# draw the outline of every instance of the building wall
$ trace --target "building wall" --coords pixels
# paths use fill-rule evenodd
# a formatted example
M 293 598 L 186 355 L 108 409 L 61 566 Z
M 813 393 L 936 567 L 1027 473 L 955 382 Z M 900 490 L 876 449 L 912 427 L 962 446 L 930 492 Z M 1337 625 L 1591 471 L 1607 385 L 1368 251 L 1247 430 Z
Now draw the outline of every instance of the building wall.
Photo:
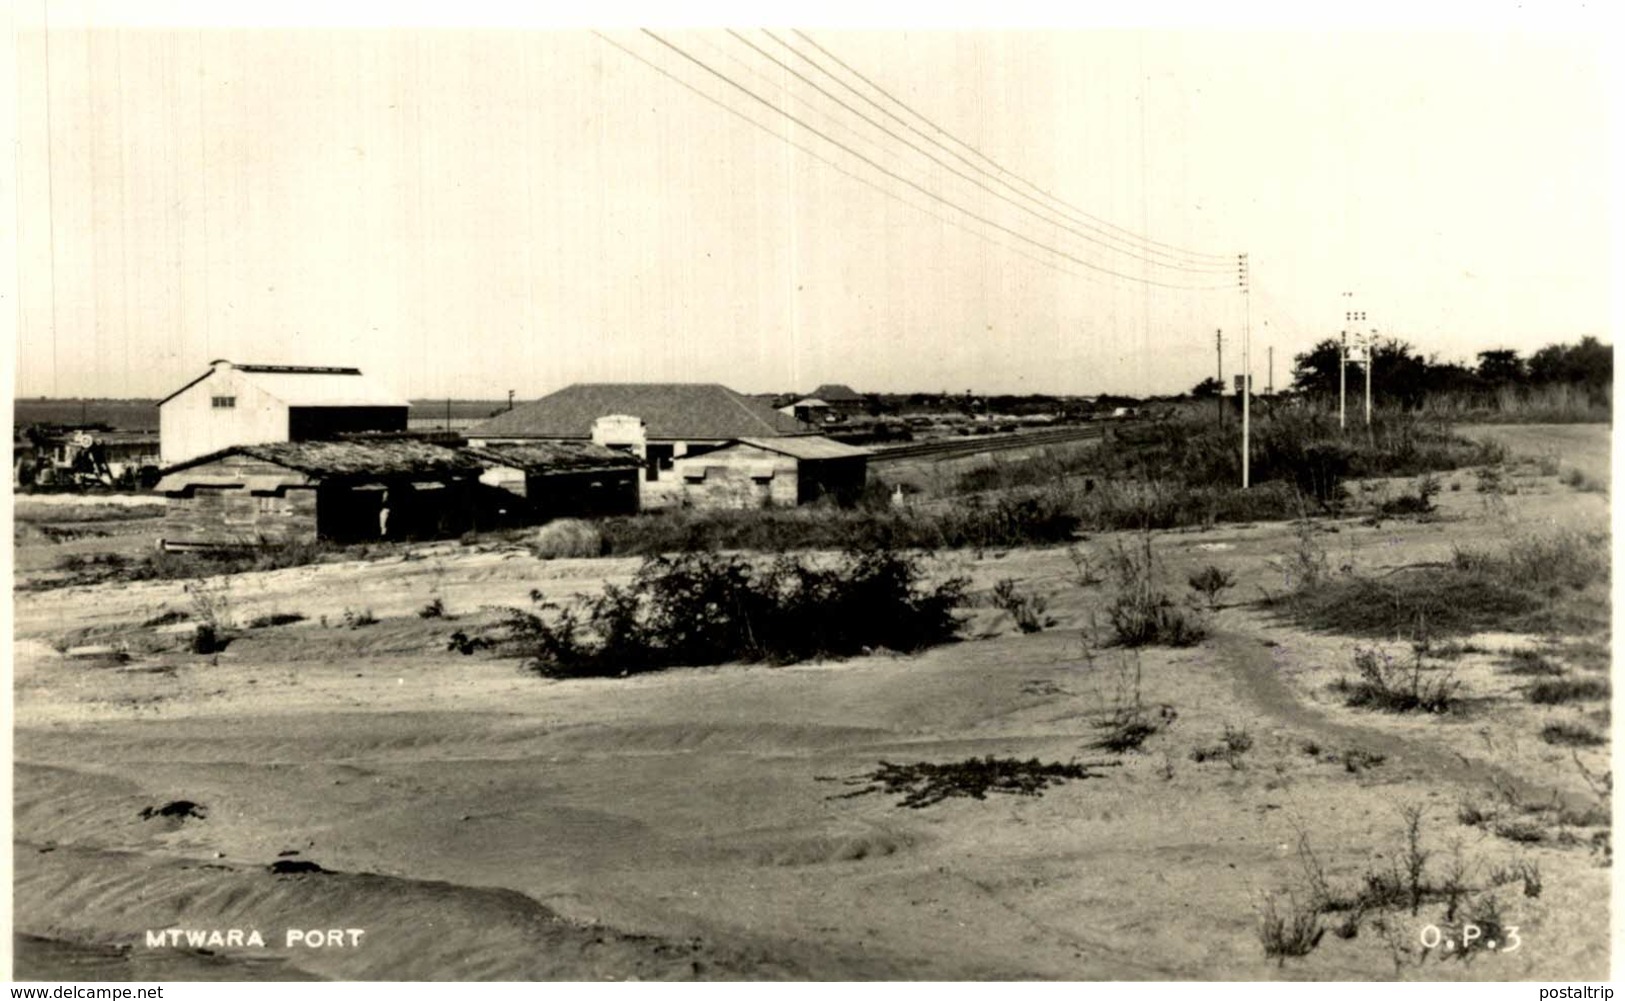
M 317 535 L 317 494 L 301 473 L 247 456 L 233 455 L 191 469 L 191 477 L 212 484 L 238 484 L 197 486 L 183 492 L 169 492 L 161 537 L 164 541 L 195 545 L 245 545 L 315 539 Z
M 341 434 L 374 431 L 392 432 L 406 430 L 408 422 L 408 407 L 372 407 L 347 406 L 343 407 L 290 407 L 288 417 L 288 441 L 331 439 Z
M 168 499 L 161 537 L 167 544 L 218 546 L 238 546 L 315 540 L 317 536 L 317 498 L 315 489 L 308 487 L 288 487 L 279 493 L 257 494 L 240 487 L 199 487 L 186 496 L 172 496 Z
M 639 511 L 641 470 L 634 468 L 537 474 L 528 477 L 527 494 L 537 518 L 544 521 L 564 517 L 584 518 L 631 514 Z
M 745 444 L 737 444 L 694 457 L 675 460 L 672 478 L 681 482 L 681 502 L 686 506 L 704 509 L 749 509 L 770 506 L 794 507 L 798 501 L 797 460 Z
M 799 471 L 798 502 L 805 504 L 828 498 L 843 506 L 855 504 L 863 495 L 867 478 L 867 457 L 843 458 L 801 462 Z
M 160 451 L 163 464 L 169 466 L 234 445 L 288 441 L 288 409 L 283 403 L 252 384 L 244 374 L 230 368 L 218 369 L 163 404 L 159 407 Z M 230 408 L 216 408 L 211 404 L 215 396 L 234 397 L 235 405 Z

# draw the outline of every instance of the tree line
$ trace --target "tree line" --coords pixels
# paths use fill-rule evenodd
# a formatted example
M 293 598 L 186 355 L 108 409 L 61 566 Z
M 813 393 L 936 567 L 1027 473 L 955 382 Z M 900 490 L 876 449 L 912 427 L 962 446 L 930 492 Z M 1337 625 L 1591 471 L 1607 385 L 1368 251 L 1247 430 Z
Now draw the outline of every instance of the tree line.
M 1408 408 L 1420 407 L 1429 397 L 1441 395 L 1471 396 L 1496 394 L 1506 390 L 1521 391 L 1560 385 L 1582 390 L 1600 401 L 1606 400 L 1613 381 L 1613 347 L 1587 335 L 1574 344 L 1556 343 L 1547 345 L 1526 358 L 1510 348 L 1479 351 L 1476 365 L 1441 361 L 1435 356 L 1424 356 L 1410 343 L 1394 338 L 1379 340 L 1373 351 L 1373 397 L 1376 402 Z M 1302 395 L 1317 397 L 1336 396 L 1339 388 L 1340 340 L 1328 337 L 1294 359 L 1291 390 Z M 1351 397 L 1364 394 L 1364 351 L 1350 349 L 1345 374 Z M 1209 377 L 1196 385 L 1190 395 L 1209 398 L 1223 389 L 1217 379 Z

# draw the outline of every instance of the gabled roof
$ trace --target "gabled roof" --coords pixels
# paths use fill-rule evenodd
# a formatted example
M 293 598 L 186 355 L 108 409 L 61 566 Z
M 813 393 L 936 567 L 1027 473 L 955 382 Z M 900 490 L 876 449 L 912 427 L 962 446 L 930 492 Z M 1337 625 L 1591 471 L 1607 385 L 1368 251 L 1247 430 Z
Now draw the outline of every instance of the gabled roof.
M 534 438 L 555 439 L 590 438 L 593 424 L 598 418 L 611 415 L 629 415 L 643 419 L 648 440 L 711 440 L 804 433 L 809 429 L 799 421 L 719 384 L 657 383 L 578 383 L 467 429 L 469 438 Z
M 303 473 L 313 478 L 468 475 L 481 473 L 483 467 L 478 460 L 455 449 L 411 440 L 352 440 L 285 442 L 233 446 L 171 466 L 163 470 L 163 478 L 233 455 L 244 455 Z
M 160 406 L 219 371 L 233 369 L 242 374 L 255 386 L 289 406 L 329 406 L 408 407 L 408 401 L 392 394 L 362 373 L 359 368 L 343 367 L 288 366 L 248 364 L 237 365 L 217 360 L 209 370 L 158 402 Z
M 521 444 L 505 444 L 476 448 L 466 448 L 461 450 L 486 465 L 504 466 L 535 472 L 625 468 L 638 468 L 642 465 L 636 457 L 624 452 L 583 441 L 538 441 Z
M 739 443 L 786 455 L 801 460 L 818 460 L 863 457 L 871 454 L 868 450 L 845 444 L 820 436 L 798 436 L 774 438 L 740 438 Z
M 808 395 L 815 398 L 833 403 L 838 402 L 858 402 L 864 400 L 863 396 L 844 384 L 825 384 L 816 388 Z

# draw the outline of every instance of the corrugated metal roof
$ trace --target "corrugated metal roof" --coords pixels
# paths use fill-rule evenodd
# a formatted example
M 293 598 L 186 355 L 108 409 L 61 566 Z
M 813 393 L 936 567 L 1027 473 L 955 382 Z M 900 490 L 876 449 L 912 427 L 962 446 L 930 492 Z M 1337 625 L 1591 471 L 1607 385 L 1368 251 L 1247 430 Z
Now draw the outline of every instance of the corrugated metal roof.
M 253 384 L 290 406 L 353 406 L 408 407 L 407 401 L 390 393 L 382 386 L 353 369 L 339 369 L 320 371 L 272 369 L 260 366 L 246 366 L 237 368 Z
M 468 429 L 470 438 L 590 438 L 593 424 L 600 416 L 631 415 L 644 421 L 647 438 L 654 441 L 723 440 L 749 436 L 768 437 L 806 432 L 803 423 L 718 384 L 575 384 Z
M 392 394 L 355 368 L 243 364 L 231 365 L 229 369 L 213 367 L 159 401 L 160 406 L 218 371 L 236 370 L 256 386 L 289 406 L 368 406 L 409 407 L 408 401 Z M 230 365 L 221 360 L 213 365 Z
M 798 436 L 773 438 L 739 438 L 740 443 L 783 454 L 802 460 L 817 460 L 862 457 L 869 456 L 871 451 L 842 443 L 820 436 Z
M 465 453 L 488 465 L 500 465 L 535 472 L 583 469 L 638 468 L 642 464 L 635 456 L 589 442 L 577 441 L 538 441 L 521 444 L 507 444 L 463 449 Z

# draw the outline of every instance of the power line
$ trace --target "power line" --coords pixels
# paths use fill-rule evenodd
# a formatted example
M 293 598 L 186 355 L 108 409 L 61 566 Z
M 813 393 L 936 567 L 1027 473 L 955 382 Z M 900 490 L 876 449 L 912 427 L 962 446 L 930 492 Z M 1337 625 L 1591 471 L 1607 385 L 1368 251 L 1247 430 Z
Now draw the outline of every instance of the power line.
M 1109 222 L 1067 202 L 1001 165 L 969 143 L 955 136 L 898 98 L 831 52 L 800 30 L 791 29 L 796 35 L 858 79 L 941 134 L 972 153 L 999 172 L 1014 179 L 1045 198 L 1078 214 L 1084 219 L 1134 240 L 1193 260 L 1228 266 L 1233 263 L 1233 256 L 1191 250 L 1162 242 Z M 863 96 L 859 91 L 846 85 L 850 90 Z M 865 97 L 878 108 L 878 103 Z M 840 79 L 824 70 L 833 79 Z M 895 119 L 902 123 L 901 118 L 891 115 Z M 914 128 L 918 134 L 925 134 Z
M 1232 266 L 1231 262 L 1191 265 L 1156 260 L 1130 249 L 1114 246 L 1069 225 L 1064 218 L 1054 218 L 1058 214 L 1033 197 L 1016 190 L 1017 195 L 1040 207 L 1035 209 L 1019 203 L 994 188 L 946 163 L 933 154 L 894 132 L 839 98 L 781 60 L 770 54 L 733 29 L 727 29 L 728 34 L 885 135 L 896 140 L 954 175 L 1018 209 L 1096 245 L 1158 267 L 1195 273 L 1227 272 Z M 786 45 L 794 53 L 811 62 L 805 55 Z M 770 32 L 764 32 L 781 44 L 785 44 Z M 993 176 L 980 168 L 972 168 L 987 176 Z M 998 183 L 1011 186 L 993 178 Z
M 700 97 L 842 174 L 942 223 L 959 229 L 987 242 L 1060 273 L 1102 285 L 1113 284 L 1091 274 L 1074 270 L 1030 253 L 1008 243 L 995 240 L 988 235 L 906 199 L 872 180 L 852 171 L 805 145 L 789 140 L 762 123 L 684 80 L 650 60 L 597 31 L 592 31 L 596 37 Z M 1186 291 L 1202 291 L 1229 288 L 1228 284 L 1213 286 L 1167 286 Z
M 1093 263 L 1058 249 L 969 210 L 873 160 L 781 108 L 649 29 L 639 30 L 692 63 L 780 115 L 884 174 L 959 212 L 968 217 L 1091 270 L 1129 281 L 1176 290 L 1213 290 L 1231 287 L 1227 285 L 1192 286 L 1175 284 L 1127 274 Z

